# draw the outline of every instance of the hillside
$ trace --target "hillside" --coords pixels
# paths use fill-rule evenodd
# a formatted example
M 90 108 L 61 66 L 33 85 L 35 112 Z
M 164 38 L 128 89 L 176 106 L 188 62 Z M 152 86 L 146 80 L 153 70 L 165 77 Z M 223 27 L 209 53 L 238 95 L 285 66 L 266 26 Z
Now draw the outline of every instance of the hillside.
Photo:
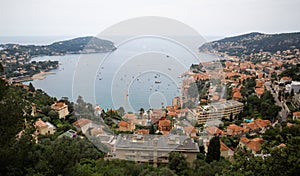
M 266 34 L 254 32 L 255 33 L 251 33 L 232 37 L 230 37 L 204 44 L 199 49 L 203 52 L 211 52 L 216 51 L 220 53 L 225 53 L 229 55 L 233 55 L 237 56 L 248 55 L 252 53 L 256 53 L 262 51 L 274 53 L 277 51 L 291 50 L 296 48 L 300 50 L 300 32 L 294 33 L 270 34 Z
M 3 49 L 2 52 L 6 52 L 7 54 L 11 54 L 17 52 L 21 53 L 23 52 L 28 54 L 32 56 L 43 55 L 55 55 L 70 54 L 91 53 L 101 53 L 114 51 L 116 48 L 113 43 L 113 42 L 107 40 L 103 40 L 95 37 L 89 37 L 91 36 L 87 37 L 82 37 L 69 40 L 56 42 L 52 44 L 48 45 L 41 46 L 35 45 L 28 45 L 10 44 L 6 44 L 0 45 Z
M 79 37 L 81 38 L 77 38 L 65 41 L 60 42 L 56 42 L 46 47 L 53 51 L 60 52 L 73 52 L 77 53 L 82 52 L 109 52 L 115 50 L 116 48 L 112 42 L 107 40 L 103 40 L 95 37 Z

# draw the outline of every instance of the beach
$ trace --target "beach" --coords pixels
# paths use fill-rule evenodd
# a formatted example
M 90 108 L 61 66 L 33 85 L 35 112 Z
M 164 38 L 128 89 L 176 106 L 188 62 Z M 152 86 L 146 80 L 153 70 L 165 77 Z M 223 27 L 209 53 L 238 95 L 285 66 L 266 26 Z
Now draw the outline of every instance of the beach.
M 34 80 L 44 80 L 46 77 L 46 75 L 51 74 L 57 74 L 54 72 L 41 72 L 37 74 L 36 74 L 31 77 L 33 81 Z

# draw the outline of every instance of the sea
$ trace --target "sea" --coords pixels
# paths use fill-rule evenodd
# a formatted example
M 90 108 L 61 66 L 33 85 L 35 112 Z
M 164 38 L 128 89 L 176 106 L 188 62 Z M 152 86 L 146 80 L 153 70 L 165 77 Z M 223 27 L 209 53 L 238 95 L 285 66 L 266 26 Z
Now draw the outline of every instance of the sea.
M 45 60 L 59 61 L 59 68 L 52 70 L 55 74 L 46 75 L 45 79 L 30 81 L 36 89 L 42 89 L 48 94 L 57 98 L 68 97 L 69 100 L 76 102 L 78 96 L 82 96 L 85 101 L 94 105 L 98 104 L 105 109 L 117 109 L 122 106 L 128 112 L 138 112 L 140 108 L 148 109 L 152 108 L 155 109 L 167 106 L 172 104 L 172 99 L 176 96 L 181 96 L 182 74 L 188 70 L 191 64 L 215 60 L 215 57 L 202 53 L 196 55 L 189 50 L 174 42 L 158 38 L 148 37 L 143 37 L 128 41 L 119 46 L 118 49 L 110 53 L 76 54 L 60 56 L 47 56 L 35 57 L 30 61 L 47 61 Z M 46 45 L 58 41 L 73 38 L 70 36 L 54 36 L 50 37 L 17 37 L 13 38 L 5 37 L 0 37 L 0 43 L 12 43 L 27 44 Z M 29 82 L 24 83 L 29 85 Z

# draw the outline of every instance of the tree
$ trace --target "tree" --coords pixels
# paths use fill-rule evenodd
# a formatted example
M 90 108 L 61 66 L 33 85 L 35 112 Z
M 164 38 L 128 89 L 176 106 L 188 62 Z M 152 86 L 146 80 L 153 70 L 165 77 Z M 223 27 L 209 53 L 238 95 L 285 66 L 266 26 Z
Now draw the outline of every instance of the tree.
M 58 118 L 59 116 L 58 112 L 54 110 L 50 110 L 48 114 L 49 117 L 54 118 Z
M 215 161 L 219 161 L 220 159 L 220 141 L 219 137 L 215 136 L 216 137 L 213 137 L 210 141 L 207 154 L 206 157 L 206 162 L 209 163 L 215 160 Z
M 4 70 L 3 66 L 0 62 L 0 72 L 3 72 Z
M 1 79 L 0 80 L 0 101 L 1 101 L 6 92 L 6 91 L 8 88 L 8 84 L 5 80 Z M 4 71 L 2 64 L 0 62 L 0 73 Z
M 178 175 L 181 171 L 182 172 L 187 169 L 188 169 L 188 161 L 187 163 L 186 159 L 182 153 L 176 152 L 170 152 L 168 160 L 169 158 L 168 167 L 172 170 L 174 170 Z
M 229 118 L 231 123 L 233 120 L 233 113 L 231 112 L 230 116 L 231 117 Z
M 154 125 L 152 123 L 149 130 L 149 134 L 155 134 L 155 130 L 156 132 Z
M 140 110 L 140 115 L 139 113 L 141 119 L 145 111 L 143 108 L 140 108 L 139 112 Z
M 31 82 L 29 84 L 29 91 L 31 92 L 35 92 L 35 89 Z

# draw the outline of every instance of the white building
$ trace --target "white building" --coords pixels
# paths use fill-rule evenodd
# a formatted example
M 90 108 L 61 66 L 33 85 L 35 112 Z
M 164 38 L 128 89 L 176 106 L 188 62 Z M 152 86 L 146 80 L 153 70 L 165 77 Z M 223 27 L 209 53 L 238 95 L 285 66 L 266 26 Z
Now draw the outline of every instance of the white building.
M 291 93 L 293 89 L 294 93 L 298 93 L 300 90 L 300 82 L 298 81 L 292 81 L 292 83 L 291 84 L 287 84 L 286 87 L 286 92 L 287 92 Z

